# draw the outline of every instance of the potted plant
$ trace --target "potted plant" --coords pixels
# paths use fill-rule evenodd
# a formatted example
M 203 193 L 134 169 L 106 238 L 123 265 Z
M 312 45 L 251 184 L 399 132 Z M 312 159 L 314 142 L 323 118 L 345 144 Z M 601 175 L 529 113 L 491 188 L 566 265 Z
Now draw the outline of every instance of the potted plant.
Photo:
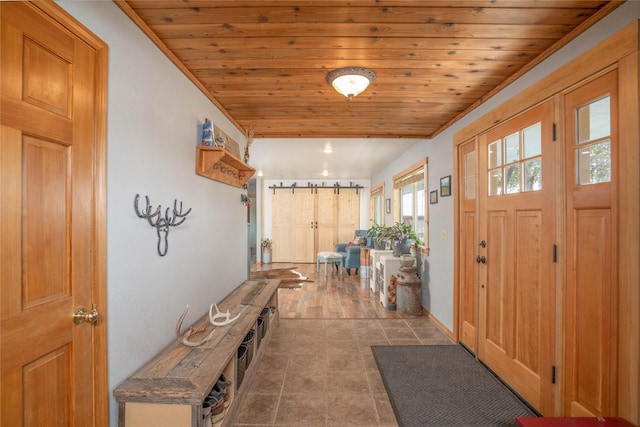
M 367 231 L 367 236 L 371 238 L 374 244 L 374 249 L 384 249 L 386 243 L 383 237 L 384 229 L 387 228 L 383 225 L 375 224 Z
M 411 244 L 420 245 L 420 240 L 418 236 L 412 228 L 411 225 L 399 222 L 397 222 L 392 226 L 386 228 L 383 233 L 384 237 L 390 244 L 394 252 L 394 256 L 398 256 L 403 253 L 409 253 Z
M 262 254 L 261 257 L 262 263 L 266 264 L 270 264 L 271 262 L 272 250 L 272 240 L 269 238 L 263 238 L 261 241 Z

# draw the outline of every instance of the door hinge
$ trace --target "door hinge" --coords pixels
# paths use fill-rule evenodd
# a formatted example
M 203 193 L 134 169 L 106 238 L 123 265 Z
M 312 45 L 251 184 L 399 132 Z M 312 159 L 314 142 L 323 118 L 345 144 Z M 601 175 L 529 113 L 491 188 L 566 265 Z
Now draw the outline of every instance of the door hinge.
M 557 139 L 557 127 L 556 123 L 553 123 L 552 126 L 552 141 L 556 141 Z
M 553 364 L 552 366 L 552 371 L 551 380 L 552 384 L 555 384 L 556 382 L 556 368 Z
M 553 246 L 553 262 L 556 263 L 557 263 L 557 246 L 555 243 Z

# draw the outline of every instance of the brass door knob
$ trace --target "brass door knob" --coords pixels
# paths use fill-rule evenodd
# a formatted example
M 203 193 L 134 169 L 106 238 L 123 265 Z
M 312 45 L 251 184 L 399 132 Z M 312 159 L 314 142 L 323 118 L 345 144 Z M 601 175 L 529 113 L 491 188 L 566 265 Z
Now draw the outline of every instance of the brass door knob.
M 95 323 L 98 319 L 99 315 L 96 304 L 92 304 L 92 311 L 86 311 L 85 307 L 80 307 L 76 309 L 73 315 L 73 319 L 75 324 L 79 324 L 83 322 L 90 323 Z

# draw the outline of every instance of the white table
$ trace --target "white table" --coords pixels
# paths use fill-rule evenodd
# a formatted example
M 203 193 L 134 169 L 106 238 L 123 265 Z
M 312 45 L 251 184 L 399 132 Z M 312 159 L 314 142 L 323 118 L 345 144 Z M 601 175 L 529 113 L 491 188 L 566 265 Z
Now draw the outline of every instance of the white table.
M 340 267 L 339 271 L 341 276 L 343 271 L 344 260 L 343 256 L 339 253 L 335 252 L 319 252 L 317 255 L 317 270 L 319 273 L 319 266 L 320 262 L 324 262 L 325 266 L 325 276 L 329 275 L 328 274 L 328 264 L 338 264 L 339 262 Z

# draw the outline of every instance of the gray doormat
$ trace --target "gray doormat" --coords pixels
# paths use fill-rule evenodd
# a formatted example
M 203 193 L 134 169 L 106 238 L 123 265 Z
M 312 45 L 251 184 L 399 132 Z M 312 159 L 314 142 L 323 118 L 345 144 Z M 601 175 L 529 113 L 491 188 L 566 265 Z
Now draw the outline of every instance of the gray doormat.
M 441 426 L 517 426 L 516 417 L 536 415 L 488 370 L 460 345 L 429 345 L 425 346 L 371 346 L 399 425 L 404 427 Z

